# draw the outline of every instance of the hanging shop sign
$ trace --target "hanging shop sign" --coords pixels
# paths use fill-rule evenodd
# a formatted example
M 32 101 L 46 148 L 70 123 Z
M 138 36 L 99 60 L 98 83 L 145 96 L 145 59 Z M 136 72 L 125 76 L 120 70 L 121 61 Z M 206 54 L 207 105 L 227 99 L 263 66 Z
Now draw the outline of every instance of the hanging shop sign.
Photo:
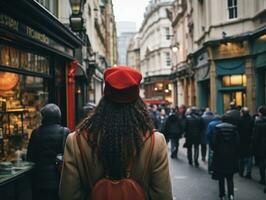
M 213 53 L 214 59 L 218 59 L 229 58 L 239 57 L 244 56 L 249 54 L 248 49 L 245 42 L 239 43 L 225 42 L 227 43 L 223 43 L 218 46 L 215 46 L 213 49 Z
M 9 16 L 4 14 L 0 14 L 0 27 L 8 28 L 8 29 L 16 32 L 22 34 L 22 35 L 32 39 L 41 43 L 49 46 L 64 53 L 65 53 L 70 56 L 73 56 L 73 50 L 67 47 L 60 44 L 45 34 L 38 31 L 31 27 L 26 25 L 15 19 Z

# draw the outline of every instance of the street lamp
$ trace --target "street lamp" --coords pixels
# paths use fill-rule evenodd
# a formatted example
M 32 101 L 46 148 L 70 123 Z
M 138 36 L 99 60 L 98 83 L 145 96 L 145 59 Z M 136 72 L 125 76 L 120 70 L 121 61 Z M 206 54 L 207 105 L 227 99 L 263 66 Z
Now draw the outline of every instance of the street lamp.
M 69 0 L 72 12 L 72 15 L 70 17 L 70 25 L 71 29 L 75 32 L 81 32 L 83 29 L 83 23 L 84 21 L 82 17 L 83 7 L 83 0 Z
M 172 46 L 172 51 L 176 53 L 179 49 L 179 45 L 180 46 L 178 42 L 177 42 L 173 45 Z
M 72 11 L 72 15 L 80 15 L 82 13 L 83 1 L 84 0 L 69 0 L 70 2 L 71 7 Z

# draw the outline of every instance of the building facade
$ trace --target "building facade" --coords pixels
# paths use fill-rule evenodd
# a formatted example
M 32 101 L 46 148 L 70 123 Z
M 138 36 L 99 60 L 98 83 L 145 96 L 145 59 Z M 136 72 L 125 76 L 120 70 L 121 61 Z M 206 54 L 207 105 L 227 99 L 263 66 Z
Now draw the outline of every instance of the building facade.
M 90 82 L 89 95 L 89 100 L 97 104 L 102 96 L 103 88 L 103 72 L 107 67 L 115 65 L 117 62 L 117 40 L 115 20 L 113 8 L 112 0 L 94 0 L 92 1 L 86 1 L 84 8 L 84 19 L 86 19 L 85 25 L 86 31 L 90 41 L 90 45 L 89 50 L 92 56 L 91 59 L 94 64 L 94 68 L 90 69 L 90 75 L 92 78 Z
M 74 94 L 74 86 L 75 74 L 71 73 L 78 67 L 75 61 L 75 49 L 82 47 L 82 41 L 76 36 L 57 19 L 39 4 L 35 1 L 28 1 L 24 0 L 18 1 L 8 1 L 4 0 L 0 2 L 0 97 L 0 149 L 1 153 L 0 160 L 11 160 L 15 159 L 15 151 L 27 148 L 28 141 L 33 130 L 41 124 L 41 119 L 40 110 L 46 103 L 55 103 L 60 107 L 62 114 L 62 124 L 73 130 L 75 124 L 73 115 L 75 115 Z M 16 7 L 16 12 L 13 11 Z
M 170 76 L 172 64 L 172 54 L 170 46 L 171 44 L 172 31 L 171 22 L 167 16 L 166 9 L 170 9 L 172 1 L 156 1 L 150 1 L 148 6 L 144 15 L 144 20 L 140 29 L 138 33 L 140 60 L 140 69 L 144 79 L 143 83 L 144 95 L 146 99 L 150 99 L 173 102 L 172 95 L 172 85 L 170 82 Z
M 140 39 L 138 34 L 136 34 L 129 42 L 127 50 L 126 58 L 126 62 L 127 66 L 129 66 L 139 71 L 141 71 L 140 54 L 140 45 L 139 43 Z M 140 89 L 140 95 L 143 99 L 144 97 L 144 90 L 142 86 Z
M 174 2 L 171 16 L 174 36 L 171 43 L 179 47 L 173 57 L 175 64 L 173 64 L 173 82 L 176 83 L 176 104 L 196 105 L 199 107 L 210 107 L 214 111 L 221 113 L 228 109 L 229 103 L 233 101 L 239 106 L 248 106 L 253 114 L 259 105 L 265 104 L 265 77 L 263 59 L 264 48 L 262 44 L 264 43 L 266 9 L 266 1 L 262 0 L 255 1 L 241 0 L 243 1 L 235 0 L 222 1 L 216 0 L 179 0 Z M 190 79 L 189 84 L 182 83 L 189 75 Z M 258 92 L 263 95 L 257 96 Z M 185 95 L 183 95 L 188 93 L 189 98 Z M 185 35 L 186 41 L 183 40 Z M 194 84 L 191 87 L 190 83 Z
M 77 111 L 75 115 L 75 120 L 77 124 L 84 116 L 84 105 L 89 102 L 92 102 L 97 104 L 102 96 L 103 86 L 103 72 L 107 67 L 115 65 L 117 62 L 117 39 L 115 21 L 112 0 L 95 0 L 91 1 L 84 1 L 82 7 L 82 17 L 84 21 L 83 29 L 76 33 L 83 41 L 83 46 L 75 51 L 75 56 L 78 61 L 78 67 L 74 74 L 75 74 L 75 107 Z M 70 28 L 69 18 L 72 12 L 69 0 L 39 0 L 37 0 L 66 26 Z

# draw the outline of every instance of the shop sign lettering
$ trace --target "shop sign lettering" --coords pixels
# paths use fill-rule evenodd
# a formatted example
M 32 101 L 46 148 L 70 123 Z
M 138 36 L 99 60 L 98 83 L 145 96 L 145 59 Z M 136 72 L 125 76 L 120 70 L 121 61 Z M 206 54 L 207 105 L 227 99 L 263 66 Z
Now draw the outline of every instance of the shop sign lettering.
M 1 25 L 9 27 L 11 29 L 16 30 L 14 31 L 19 31 L 19 22 L 15 20 L 8 16 L 1 14 L 0 15 L 0 23 Z
M 42 34 L 36 31 L 29 27 L 27 27 L 27 35 L 32 38 L 36 40 L 38 40 L 44 43 L 49 44 L 49 38 L 44 34 Z
M 21 33 L 25 34 L 29 37 L 31 38 L 39 41 L 46 44 L 49 44 L 49 39 L 46 35 L 39 32 L 27 26 L 12 18 L 6 15 L 2 14 L 0 14 L 0 25 L 4 26 Z

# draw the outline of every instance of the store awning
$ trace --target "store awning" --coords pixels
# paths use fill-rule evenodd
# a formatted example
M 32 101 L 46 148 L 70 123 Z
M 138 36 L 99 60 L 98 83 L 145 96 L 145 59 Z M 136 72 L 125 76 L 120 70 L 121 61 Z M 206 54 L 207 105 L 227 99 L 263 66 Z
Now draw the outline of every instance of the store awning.
M 242 59 L 232 59 L 228 60 L 220 60 L 215 62 L 216 64 L 216 74 L 219 76 L 227 75 L 231 75 L 244 74 L 245 72 L 245 61 Z

